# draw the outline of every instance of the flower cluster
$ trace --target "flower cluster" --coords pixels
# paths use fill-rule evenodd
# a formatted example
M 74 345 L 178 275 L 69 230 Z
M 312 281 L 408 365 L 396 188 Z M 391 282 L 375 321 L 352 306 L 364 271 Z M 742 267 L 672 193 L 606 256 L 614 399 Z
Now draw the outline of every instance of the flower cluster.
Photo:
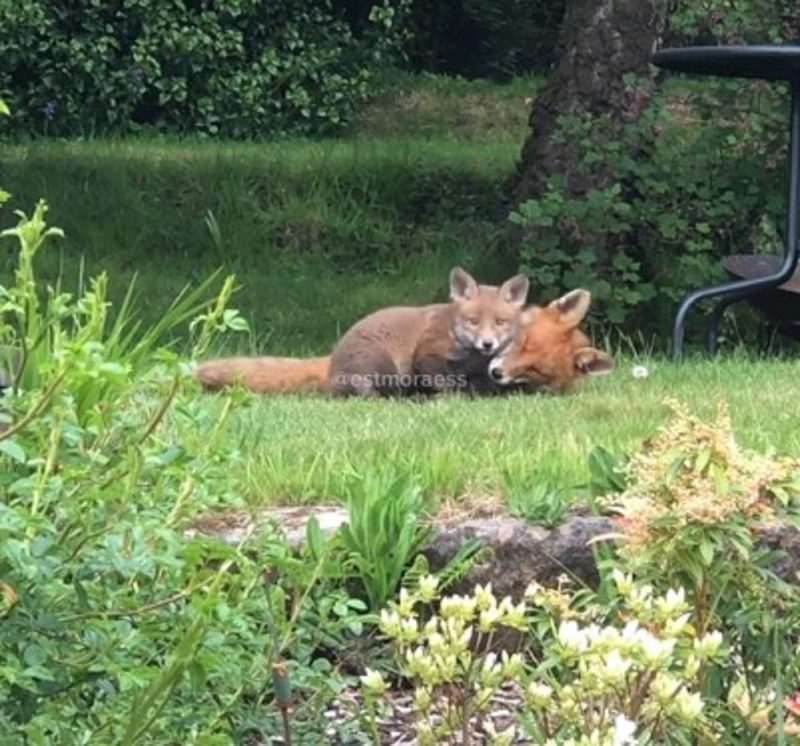
M 688 525 L 708 525 L 739 517 L 766 523 L 774 517 L 775 508 L 787 502 L 800 470 L 800 460 L 775 458 L 745 451 L 736 443 L 727 406 L 720 402 L 716 422 L 706 423 L 690 413 L 685 406 L 671 400 L 667 402 L 675 413 L 675 420 L 663 428 L 656 437 L 648 442 L 646 451 L 634 456 L 627 465 L 628 488 L 615 502 L 622 514 L 621 525 L 630 548 L 634 551 L 651 543 L 654 537 L 672 533 Z
M 423 617 L 425 606 L 438 600 L 438 580 L 432 576 L 421 577 L 416 592 L 401 589 L 399 602 L 391 609 L 383 609 L 379 628 L 392 642 L 397 653 L 401 673 L 415 682 L 415 698 L 417 738 L 420 744 L 446 743 L 449 738 L 484 713 L 492 698 L 505 683 L 518 679 L 523 674 L 523 660 L 520 654 L 491 650 L 495 634 L 501 627 L 522 632 L 528 628 L 525 601 L 515 604 L 509 596 L 498 602 L 489 586 L 477 586 L 472 596 L 455 595 L 442 598 L 438 604 L 438 613 Z M 488 720 L 481 725 L 489 743 L 500 745 L 513 743 L 514 729 L 495 733 L 494 725 Z M 381 696 L 386 690 L 385 682 L 374 671 L 368 671 L 362 682 L 369 697 Z
M 679 731 L 694 732 L 702 727 L 703 701 L 696 687 L 703 665 L 721 655 L 722 635 L 718 632 L 710 632 L 698 638 L 689 622 L 690 612 L 683 589 L 670 590 L 663 596 L 656 596 L 650 586 L 638 586 L 631 576 L 615 571 L 613 576 L 621 605 L 604 626 L 589 618 L 599 610 L 593 606 L 581 618 L 563 619 L 543 641 L 544 657 L 540 670 L 548 673 L 548 682 L 537 678 L 526 689 L 527 703 L 533 713 L 540 741 L 547 744 L 604 745 L 636 743 L 636 732 L 648 733 L 652 737 Z M 531 594 L 534 605 L 544 603 L 544 614 L 552 603 L 552 595 L 539 591 Z
M 480 721 L 485 744 L 512 744 L 518 731 L 525 731 L 539 743 L 608 746 L 635 743 L 638 732 L 658 737 L 679 731 L 689 735 L 703 727 L 703 702 L 696 686 L 705 665 L 721 656 L 722 636 L 714 631 L 698 637 L 689 621 L 691 612 L 682 588 L 658 597 L 650 586 L 638 586 L 631 577 L 616 570 L 613 577 L 619 599 L 609 607 L 596 602 L 577 609 L 576 599 L 562 590 L 531 586 L 521 602 L 495 598 L 490 587 L 477 586 L 471 596 L 456 595 L 439 599 L 437 613 L 424 616 L 427 605 L 437 601 L 436 578 L 424 577 L 415 593 L 402 589 L 399 602 L 381 613 L 380 629 L 394 645 L 400 674 L 414 682 L 417 737 L 419 744 L 461 743 L 454 739 Z M 494 695 L 502 686 L 513 683 L 528 707 L 511 727 L 498 733 L 486 715 Z M 537 660 L 524 658 L 519 652 L 495 651 L 499 629 L 511 629 L 542 656 Z M 385 696 L 389 686 L 378 672 L 368 670 L 362 681 L 368 703 Z

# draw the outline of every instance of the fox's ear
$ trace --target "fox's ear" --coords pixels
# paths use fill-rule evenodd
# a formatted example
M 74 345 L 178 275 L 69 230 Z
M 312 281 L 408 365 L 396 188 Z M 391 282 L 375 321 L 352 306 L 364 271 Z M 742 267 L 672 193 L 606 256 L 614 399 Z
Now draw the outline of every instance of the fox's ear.
M 575 351 L 573 360 L 575 369 L 578 373 L 585 375 L 597 375 L 609 373 L 614 369 L 615 363 L 612 357 L 606 353 L 591 347 L 584 347 Z
M 460 267 L 456 267 L 451 271 L 450 278 L 450 299 L 453 301 L 460 301 L 469 300 L 475 297 L 478 292 L 478 284 L 470 274 Z
M 529 287 L 529 279 L 524 275 L 518 274 L 503 283 L 500 288 L 500 296 L 505 301 L 520 308 L 524 306 L 527 298 Z
M 548 307 L 554 308 L 558 311 L 563 321 L 575 327 L 580 324 L 588 312 L 591 302 L 591 295 L 589 291 L 582 289 L 576 289 L 551 302 Z

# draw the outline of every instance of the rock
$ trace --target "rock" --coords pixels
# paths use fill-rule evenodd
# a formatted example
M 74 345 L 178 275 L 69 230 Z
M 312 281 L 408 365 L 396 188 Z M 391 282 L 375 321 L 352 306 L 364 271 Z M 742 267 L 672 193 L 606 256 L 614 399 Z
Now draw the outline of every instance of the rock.
M 611 531 L 610 521 L 601 517 L 574 515 L 558 528 L 550 530 L 531 524 L 522 519 L 500 516 L 473 518 L 451 517 L 438 523 L 425 553 L 433 570 L 440 570 L 457 554 L 467 541 L 476 538 L 488 551 L 489 557 L 471 570 L 453 591 L 462 592 L 478 583 L 491 582 L 496 595 L 520 598 L 529 583 L 535 581 L 543 585 L 554 585 L 561 574 L 571 575 L 589 584 L 597 583 L 598 576 L 589 540 Z M 305 539 L 307 522 L 310 516 L 316 516 L 324 536 L 331 536 L 347 519 L 347 511 L 341 507 L 324 505 L 266 509 L 252 516 L 242 512 L 213 514 L 198 519 L 186 533 L 188 539 L 200 534 L 216 537 L 227 544 L 240 544 L 250 531 L 255 535 L 266 526 L 272 524 L 280 528 L 293 548 L 301 546 Z
M 534 581 L 546 586 L 556 586 L 559 576 L 566 574 L 590 585 L 596 585 L 599 579 L 592 548 L 589 541 L 611 531 L 611 523 L 607 518 L 592 516 L 570 516 L 560 527 L 550 530 L 529 523 L 523 519 L 500 516 L 449 522 L 439 526 L 425 553 L 434 571 L 444 567 L 467 541 L 475 539 L 490 550 L 489 559 L 475 567 L 451 590 L 464 593 L 477 583 L 484 584 L 491 582 L 494 594 L 499 598 L 508 595 L 516 599 L 521 598 L 527 586 Z
M 469 593 L 476 583 L 485 584 L 490 582 L 496 597 L 510 596 L 518 600 L 532 581 L 548 587 L 556 585 L 560 576 L 566 575 L 594 587 L 599 579 L 591 541 L 613 532 L 611 519 L 575 512 L 557 528 L 546 529 L 521 519 L 496 514 L 477 517 L 455 515 L 439 519 L 425 553 L 433 571 L 441 570 L 469 540 L 476 539 L 487 551 L 488 557 L 470 570 L 466 577 L 450 588 L 450 592 Z M 265 509 L 252 516 L 243 512 L 212 514 L 198 519 L 185 534 L 188 539 L 200 534 L 215 537 L 228 544 L 240 544 L 251 531 L 255 536 L 270 524 L 282 530 L 291 547 L 297 549 L 305 542 L 307 519 L 315 515 L 326 538 L 347 522 L 347 511 L 340 506 L 320 505 Z M 776 525 L 761 531 L 758 545 L 780 553 L 774 570 L 787 582 L 800 584 L 800 530 L 791 525 Z

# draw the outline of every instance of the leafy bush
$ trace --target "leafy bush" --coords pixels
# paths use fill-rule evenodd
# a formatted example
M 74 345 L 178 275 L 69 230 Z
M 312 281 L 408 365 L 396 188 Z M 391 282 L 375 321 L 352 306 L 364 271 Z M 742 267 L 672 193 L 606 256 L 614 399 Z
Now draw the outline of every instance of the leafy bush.
M 0 340 L 21 353 L 23 364 L 12 371 L 0 414 L 0 724 L 5 743 L 96 742 L 130 744 L 147 739 L 156 743 L 230 743 L 276 731 L 278 712 L 270 707 L 270 664 L 285 665 L 298 696 L 294 716 L 319 743 L 319 705 L 340 679 L 322 653 L 361 633 L 359 618 L 364 605 L 347 597 L 340 582 L 341 563 L 326 546 L 318 555 L 294 556 L 280 537 L 268 532 L 243 550 L 199 537 L 189 540 L 184 531 L 199 512 L 218 506 L 246 508 L 236 474 L 244 471 L 238 450 L 223 428 L 238 399 L 234 391 L 213 408 L 201 398 L 180 357 L 163 343 L 165 334 L 191 314 L 195 353 L 201 353 L 219 330 L 241 327 L 237 314 L 226 307 L 234 278 L 226 280 L 216 302 L 201 301 L 196 290 L 183 295 L 153 328 L 139 329 L 132 301 L 109 328 L 103 276 L 75 295 L 38 284 L 35 261 L 55 232 L 44 223 L 45 204 L 39 204 L 33 214 L 2 235 L 19 243 L 20 265 L 15 284 L 0 288 Z
M 6 41 L 0 61 L 0 89 L 14 110 L 13 129 L 17 134 L 42 134 L 66 136 L 127 132 L 143 126 L 171 132 L 256 138 L 283 133 L 321 133 L 341 128 L 367 93 L 373 71 L 395 49 L 397 13 L 404 7 L 389 0 L 372 7 L 367 26 L 357 37 L 345 21 L 339 3 L 304 0 L 276 3 L 265 0 L 228 0 L 219 3 L 146 0 L 129 0 L 119 3 L 26 0 L 0 5 L 0 22 Z
M 722 635 L 710 630 L 701 635 L 687 623 L 687 605 L 680 590 L 670 590 L 664 597 L 654 597 L 650 587 L 637 587 L 631 578 L 618 574 L 617 592 L 605 604 L 585 593 L 572 597 L 560 591 L 531 586 L 524 599 L 516 604 L 507 597 L 498 602 L 490 587 L 476 586 L 472 595 L 438 598 L 436 578 L 424 577 L 412 593 L 403 588 L 398 602 L 381 613 L 381 631 L 389 638 L 399 673 L 414 683 L 416 734 L 419 744 L 512 744 L 520 731 L 539 744 L 659 743 L 665 738 L 688 743 L 692 735 L 711 734 L 713 726 L 705 716 L 701 691 L 706 661 L 721 658 Z M 486 716 L 501 688 L 519 691 L 528 708 L 518 710 L 513 724 L 499 734 Z M 378 671 L 370 670 L 361 678 L 366 701 L 376 717 L 390 687 Z M 521 633 L 520 644 L 535 650 L 535 655 L 494 651 L 493 644 L 506 629 Z M 437 609 L 427 610 L 437 600 Z
M 705 423 L 674 401 L 675 419 L 650 440 L 647 452 L 635 455 L 625 467 L 627 484 L 621 495 L 609 497 L 609 504 L 619 513 L 620 559 L 637 577 L 659 589 L 679 585 L 686 589 L 687 600 L 694 608 L 688 619 L 700 635 L 713 627 L 722 630 L 738 664 L 710 671 L 707 692 L 732 707 L 725 716 L 727 733 L 744 733 L 766 726 L 771 708 L 769 692 L 780 691 L 783 681 L 796 683 L 798 675 L 795 650 L 800 612 L 800 593 L 774 574 L 775 554 L 759 546 L 759 537 L 776 525 L 800 526 L 798 506 L 800 464 L 799 460 L 747 452 L 736 443 L 727 409 L 722 405 L 715 422 Z M 743 701 L 742 692 L 752 693 Z
M 615 128 L 607 117 L 563 117 L 556 138 L 579 150 L 580 173 L 571 174 L 574 183 L 583 179 L 600 187 L 580 191 L 567 188 L 560 178 L 552 178 L 541 198 L 526 201 L 510 217 L 525 233 L 520 258 L 534 285 L 545 289 L 545 301 L 572 287 L 590 287 L 600 316 L 606 324 L 625 331 L 667 336 L 676 304 L 688 291 L 725 278 L 718 259 L 725 254 L 757 250 L 776 251 L 776 229 L 784 204 L 785 99 L 782 93 L 761 85 L 704 82 L 672 85 L 646 109 L 638 120 Z M 638 82 L 629 80 L 629 92 L 635 96 Z

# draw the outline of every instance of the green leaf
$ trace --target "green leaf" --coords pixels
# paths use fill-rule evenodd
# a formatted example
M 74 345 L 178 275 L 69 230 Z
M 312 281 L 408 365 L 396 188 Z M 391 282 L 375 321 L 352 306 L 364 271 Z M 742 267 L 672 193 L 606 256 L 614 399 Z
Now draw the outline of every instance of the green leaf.
M 24 451 L 20 445 L 13 439 L 6 439 L 1 441 L 0 442 L 0 453 L 3 453 L 14 461 L 20 464 L 26 463 L 27 459 Z

